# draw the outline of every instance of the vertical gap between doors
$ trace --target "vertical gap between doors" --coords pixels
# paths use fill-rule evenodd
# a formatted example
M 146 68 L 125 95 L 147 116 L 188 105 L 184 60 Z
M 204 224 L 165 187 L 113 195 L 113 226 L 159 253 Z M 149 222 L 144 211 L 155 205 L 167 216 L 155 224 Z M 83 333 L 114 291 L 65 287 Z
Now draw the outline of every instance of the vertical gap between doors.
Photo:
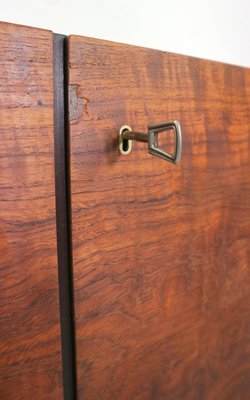
M 67 88 L 68 84 L 67 79 L 67 37 L 59 34 L 54 34 L 54 129 L 55 151 L 55 174 L 56 196 L 57 245 L 59 286 L 60 311 L 61 329 L 62 353 L 64 400 L 76 400 L 76 366 L 75 343 L 74 310 L 73 293 L 72 258 L 71 228 L 70 205 L 69 141 L 68 132 L 68 97 Z

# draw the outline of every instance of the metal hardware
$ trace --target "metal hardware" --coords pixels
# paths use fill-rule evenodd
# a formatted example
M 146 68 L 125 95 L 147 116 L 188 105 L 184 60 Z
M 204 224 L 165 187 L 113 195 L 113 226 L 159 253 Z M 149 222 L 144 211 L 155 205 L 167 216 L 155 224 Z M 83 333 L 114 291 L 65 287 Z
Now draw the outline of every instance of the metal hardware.
M 132 149 L 132 140 L 129 140 L 124 137 L 125 132 L 128 132 L 133 130 L 127 125 L 125 125 L 121 127 L 119 133 L 119 149 L 121 153 L 121 154 L 126 155 L 130 153 Z
M 148 134 L 134 131 L 127 125 L 122 126 L 119 133 L 119 149 L 122 154 L 129 154 L 132 149 L 132 141 L 135 140 L 140 142 L 144 142 L 148 143 L 148 152 L 151 154 L 173 163 L 178 164 L 181 158 L 182 146 L 182 136 L 181 129 L 180 125 L 178 121 L 168 121 L 170 122 L 153 125 L 148 125 Z M 170 154 L 165 151 L 159 147 L 158 141 L 158 137 L 159 133 L 171 130 L 173 130 L 175 139 L 175 149 L 174 154 Z

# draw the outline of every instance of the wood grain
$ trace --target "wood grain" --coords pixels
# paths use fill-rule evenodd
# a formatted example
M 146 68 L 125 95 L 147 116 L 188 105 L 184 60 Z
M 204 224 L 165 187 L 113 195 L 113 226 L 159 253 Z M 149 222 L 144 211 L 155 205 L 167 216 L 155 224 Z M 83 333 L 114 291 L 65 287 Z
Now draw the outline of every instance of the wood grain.
M 147 49 L 81 37 L 71 36 L 69 40 L 69 81 L 73 254 L 73 260 L 78 388 L 79 399 L 170 400 L 248 400 L 250 391 L 250 130 L 250 70 L 233 66 Z M 130 156 L 119 155 L 117 140 L 120 126 L 127 124 L 137 131 L 146 131 L 148 124 L 178 119 L 183 131 L 183 156 L 180 164 L 176 166 L 149 155 L 144 144 L 135 142 Z
M 53 34 L 48 31 L 2 23 L 0 23 L 0 63 L 1 67 L 0 86 L 0 127 L 1 131 L 0 148 L 0 225 L 1 232 L 0 245 L 0 302 L 1 306 L 0 329 L 0 373 L 1 381 L 0 398 L 4 400 L 37 399 L 62 399 L 62 379 L 57 260 L 55 202 L 53 110 Z

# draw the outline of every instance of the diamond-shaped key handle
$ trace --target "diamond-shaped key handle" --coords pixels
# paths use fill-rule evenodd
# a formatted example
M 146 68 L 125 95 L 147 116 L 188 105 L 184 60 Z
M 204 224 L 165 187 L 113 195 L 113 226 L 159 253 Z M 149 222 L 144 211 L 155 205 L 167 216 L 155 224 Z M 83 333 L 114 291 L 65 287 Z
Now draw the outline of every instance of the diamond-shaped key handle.
M 181 129 L 180 125 L 178 121 L 169 121 L 169 122 L 158 124 L 148 126 L 148 134 L 133 131 L 127 124 L 121 127 L 119 135 L 119 149 L 122 154 L 129 154 L 132 149 L 132 141 L 136 140 L 136 141 L 148 143 L 148 152 L 153 155 L 175 164 L 179 163 L 181 158 L 182 144 L 182 136 Z M 159 147 L 158 140 L 158 136 L 164 132 L 167 132 L 171 130 L 175 131 L 174 132 L 175 143 L 174 148 L 174 154 L 171 154 Z

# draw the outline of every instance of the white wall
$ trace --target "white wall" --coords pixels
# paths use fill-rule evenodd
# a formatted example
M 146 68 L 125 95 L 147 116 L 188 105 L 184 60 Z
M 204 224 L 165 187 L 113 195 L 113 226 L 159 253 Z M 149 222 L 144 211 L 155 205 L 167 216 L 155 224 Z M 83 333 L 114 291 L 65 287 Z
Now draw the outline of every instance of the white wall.
M 184 54 L 250 67 L 250 0 L 164 0 L 56 0 L 0 0 L 0 20 L 50 29 L 57 33 L 70 34 L 77 34 L 133 44 Z

